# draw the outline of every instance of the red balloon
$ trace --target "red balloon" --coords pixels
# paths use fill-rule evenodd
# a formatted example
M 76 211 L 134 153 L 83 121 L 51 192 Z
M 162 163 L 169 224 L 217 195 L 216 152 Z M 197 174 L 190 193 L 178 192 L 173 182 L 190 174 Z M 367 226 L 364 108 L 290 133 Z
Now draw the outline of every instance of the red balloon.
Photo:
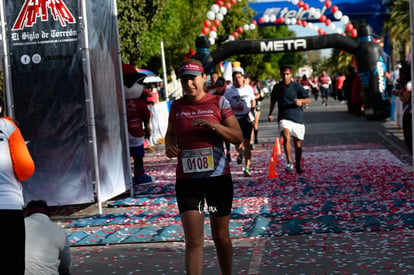
M 333 5 L 331 9 L 332 13 L 336 13 L 339 9 L 338 6 L 335 5 L 334 7 Z
M 281 17 L 277 20 L 279 20 L 279 22 L 283 24 L 285 20 L 284 17 Z
M 230 3 L 233 5 L 237 4 L 237 0 L 230 0 Z
M 260 18 L 259 19 L 259 23 L 262 24 L 265 22 L 264 18 L 262 17 Z
M 350 31 L 349 32 L 353 30 L 354 28 L 352 24 L 350 23 L 346 25 L 346 31 Z
M 303 7 L 304 10 L 308 10 L 309 8 L 309 4 L 305 3 Z
M 327 26 L 329 26 L 331 24 L 331 20 L 330 19 L 326 19 L 325 24 Z
M 257 21 L 256 20 L 252 20 L 251 23 L 255 25 L 257 25 Z
M 211 21 L 209 20 L 205 20 L 204 22 L 204 26 L 207 28 L 211 27 Z
M 225 3 L 221 0 L 217 0 L 216 3 L 219 7 L 222 7 L 224 4 Z
M 324 15 L 322 15 L 319 20 L 321 21 L 319 22 L 325 22 L 326 20 L 326 16 Z
M 238 34 L 239 33 L 243 33 L 244 29 L 243 31 L 243 27 L 239 26 L 237 29 Z
M 234 32 L 233 35 L 233 37 L 237 38 L 239 35 L 239 33 L 238 32 Z
M 213 23 L 215 26 L 219 26 L 221 22 L 219 21 L 221 20 L 215 19 L 214 19 Z
M 323 31 L 320 27 L 318 30 L 318 34 L 322 35 L 323 33 Z
M 228 9 L 226 10 L 230 10 L 232 5 L 230 4 L 232 3 L 227 2 L 223 5 Z
M 210 29 L 210 33 L 212 31 L 217 32 L 217 28 L 214 26 L 213 25 Z
M 331 1 L 328 0 L 324 2 L 326 3 L 324 4 L 326 8 L 330 8 L 332 4 Z
M 210 32 L 210 29 L 206 27 L 205 27 L 203 28 L 202 29 L 202 33 L 206 35 Z
M 300 26 L 301 24 L 302 26 L 302 22 L 299 18 L 296 22 L 296 24 Z
M 357 29 L 352 29 L 350 33 L 351 33 L 351 37 L 357 37 Z
M 306 22 L 308 21 L 302 21 L 302 26 L 305 27 L 306 27 L 308 23 Z
M 302 8 L 304 6 L 304 2 L 303 1 L 299 1 L 297 5 L 298 7 Z

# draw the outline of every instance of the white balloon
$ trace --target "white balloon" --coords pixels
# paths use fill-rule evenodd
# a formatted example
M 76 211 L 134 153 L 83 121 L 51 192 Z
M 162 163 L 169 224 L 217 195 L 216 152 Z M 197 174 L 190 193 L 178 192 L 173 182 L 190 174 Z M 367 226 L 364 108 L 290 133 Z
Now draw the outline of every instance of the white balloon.
M 207 18 L 210 20 L 214 20 L 215 18 L 215 13 L 212 11 L 208 11 L 207 14 Z
M 297 20 L 296 18 L 292 18 L 291 20 L 291 24 L 294 25 L 296 24 Z
M 328 26 L 331 31 L 332 29 L 332 31 L 336 29 L 336 28 L 335 24 L 331 24 Z
M 269 22 L 269 16 L 265 14 L 266 15 L 263 15 L 264 22 L 267 22 L 265 23 Z
M 225 7 L 221 7 L 219 12 L 224 15 L 228 14 L 227 13 L 227 8 Z
M 211 45 L 214 45 L 215 43 L 215 39 L 210 37 L 209 40 Z M 211 32 L 210 33 L 211 35 Z
M 271 16 L 270 14 L 269 21 L 273 23 L 275 20 L 276 22 L 276 17 L 273 13 Z
M 217 4 L 213 4 L 211 7 L 211 11 L 215 12 L 213 13 L 218 13 L 220 9 L 220 8 Z
M 321 16 L 321 12 L 317 10 L 317 12 L 316 10 L 314 15 L 316 19 L 319 19 Z
M 313 31 L 317 32 L 319 29 L 317 25 L 314 25 L 313 27 Z
M 246 31 L 247 31 L 251 28 L 250 27 L 248 24 L 244 24 L 243 26 L 243 30 Z
M 341 34 L 344 32 L 339 28 L 337 28 L 336 31 L 337 34 Z
M 292 0 L 292 4 L 297 5 L 299 2 L 299 0 Z
M 256 25 L 252 23 L 250 25 L 250 30 L 254 30 L 256 27 Z
M 339 20 L 342 16 L 343 14 L 339 9 L 338 11 L 334 13 L 334 15 L 335 19 Z
M 233 35 L 229 35 L 228 40 L 231 41 L 235 40 L 235 37 Z
M 217 36 L 217 32 L 213 31 L 210 31 L 209 36 L 211 38 L 215 39 Z
M 345 25 L 349 23 L 349 17 L 345 15 L 344 14 L 340 20 L 343 25 Z
M 309 14 L 312 16 L 313 15 L 315 15 L 316 11 L 317 10 L 313 7 L 312 6 L 309 10 Z
M 223 14 L 219 13 L 217 15 L 216 13 L 216 18 L 220 21 L 222 21 L 224 18 Z
M 292 24 L 291 23 L 291 19 L 290 18 L 286 18 L 285 20 L 285 24 L 288 25 Z
M 312 30 L 313 28 L 313 24 L 314 23 L 310 22 L 307 24 L 307 28 L 308 28 Z

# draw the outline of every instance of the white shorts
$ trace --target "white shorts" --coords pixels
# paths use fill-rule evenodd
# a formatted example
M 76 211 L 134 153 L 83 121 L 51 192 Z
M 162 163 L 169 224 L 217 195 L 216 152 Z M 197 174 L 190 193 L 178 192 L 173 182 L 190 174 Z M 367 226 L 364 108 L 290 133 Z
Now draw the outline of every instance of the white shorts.
M 282 133 L 284 129 L 288 129 L 293 137 L 295 137 L 300 140 L 304 140 L 305 130 L 305 125 L 303 124 L 296 123 L 289 120 L 281 120 L 279 123 L 279 132 Z

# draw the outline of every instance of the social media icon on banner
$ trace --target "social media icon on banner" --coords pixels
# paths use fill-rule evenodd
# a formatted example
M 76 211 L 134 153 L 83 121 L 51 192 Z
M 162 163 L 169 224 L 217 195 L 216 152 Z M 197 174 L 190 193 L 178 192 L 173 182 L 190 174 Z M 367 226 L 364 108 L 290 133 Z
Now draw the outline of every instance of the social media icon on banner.
M 22 55 L 20 60 L 23 65 L 26 65 L 30 63 L 31 59 L 29 55 Z
M 34 54 L 32 57 L 32 61 L 34 64 L 38 64 L 40 63 L 42 58 L 41 57 L 39 54 Z

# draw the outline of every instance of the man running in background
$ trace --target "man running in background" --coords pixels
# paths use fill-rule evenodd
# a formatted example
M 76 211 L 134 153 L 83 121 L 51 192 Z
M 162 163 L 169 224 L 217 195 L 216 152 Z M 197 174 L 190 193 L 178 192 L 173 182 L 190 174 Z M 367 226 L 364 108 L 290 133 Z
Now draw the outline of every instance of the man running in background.
M 277 120 L 279 124 L 279 131 L 283 137 L 284 141 L 284 146 L 286 157 L 288 162 L 285 170 L 289 172 L 293 170 L 293 165 L 290 140 L 293 139 L 295 150 L 295 157 L 296 163 L 295 167 L 297 173 L 302 173 L 301 165 L 302 149 L 302 140 L 304 139 L 305 129 L 303 118 L 303 106 L 310 103 L 309 95 L 300 84 L 292 80 L 292 70 L 291 66 L 285 65 L 281 69 L 280 73 L 282 81 L 274 86 L 271 95 L 271 102 L 269 110 L 268 120 L 273 122 L 273 117 L 272 113 L 276 102 L 278 103 L 278 116 Z

